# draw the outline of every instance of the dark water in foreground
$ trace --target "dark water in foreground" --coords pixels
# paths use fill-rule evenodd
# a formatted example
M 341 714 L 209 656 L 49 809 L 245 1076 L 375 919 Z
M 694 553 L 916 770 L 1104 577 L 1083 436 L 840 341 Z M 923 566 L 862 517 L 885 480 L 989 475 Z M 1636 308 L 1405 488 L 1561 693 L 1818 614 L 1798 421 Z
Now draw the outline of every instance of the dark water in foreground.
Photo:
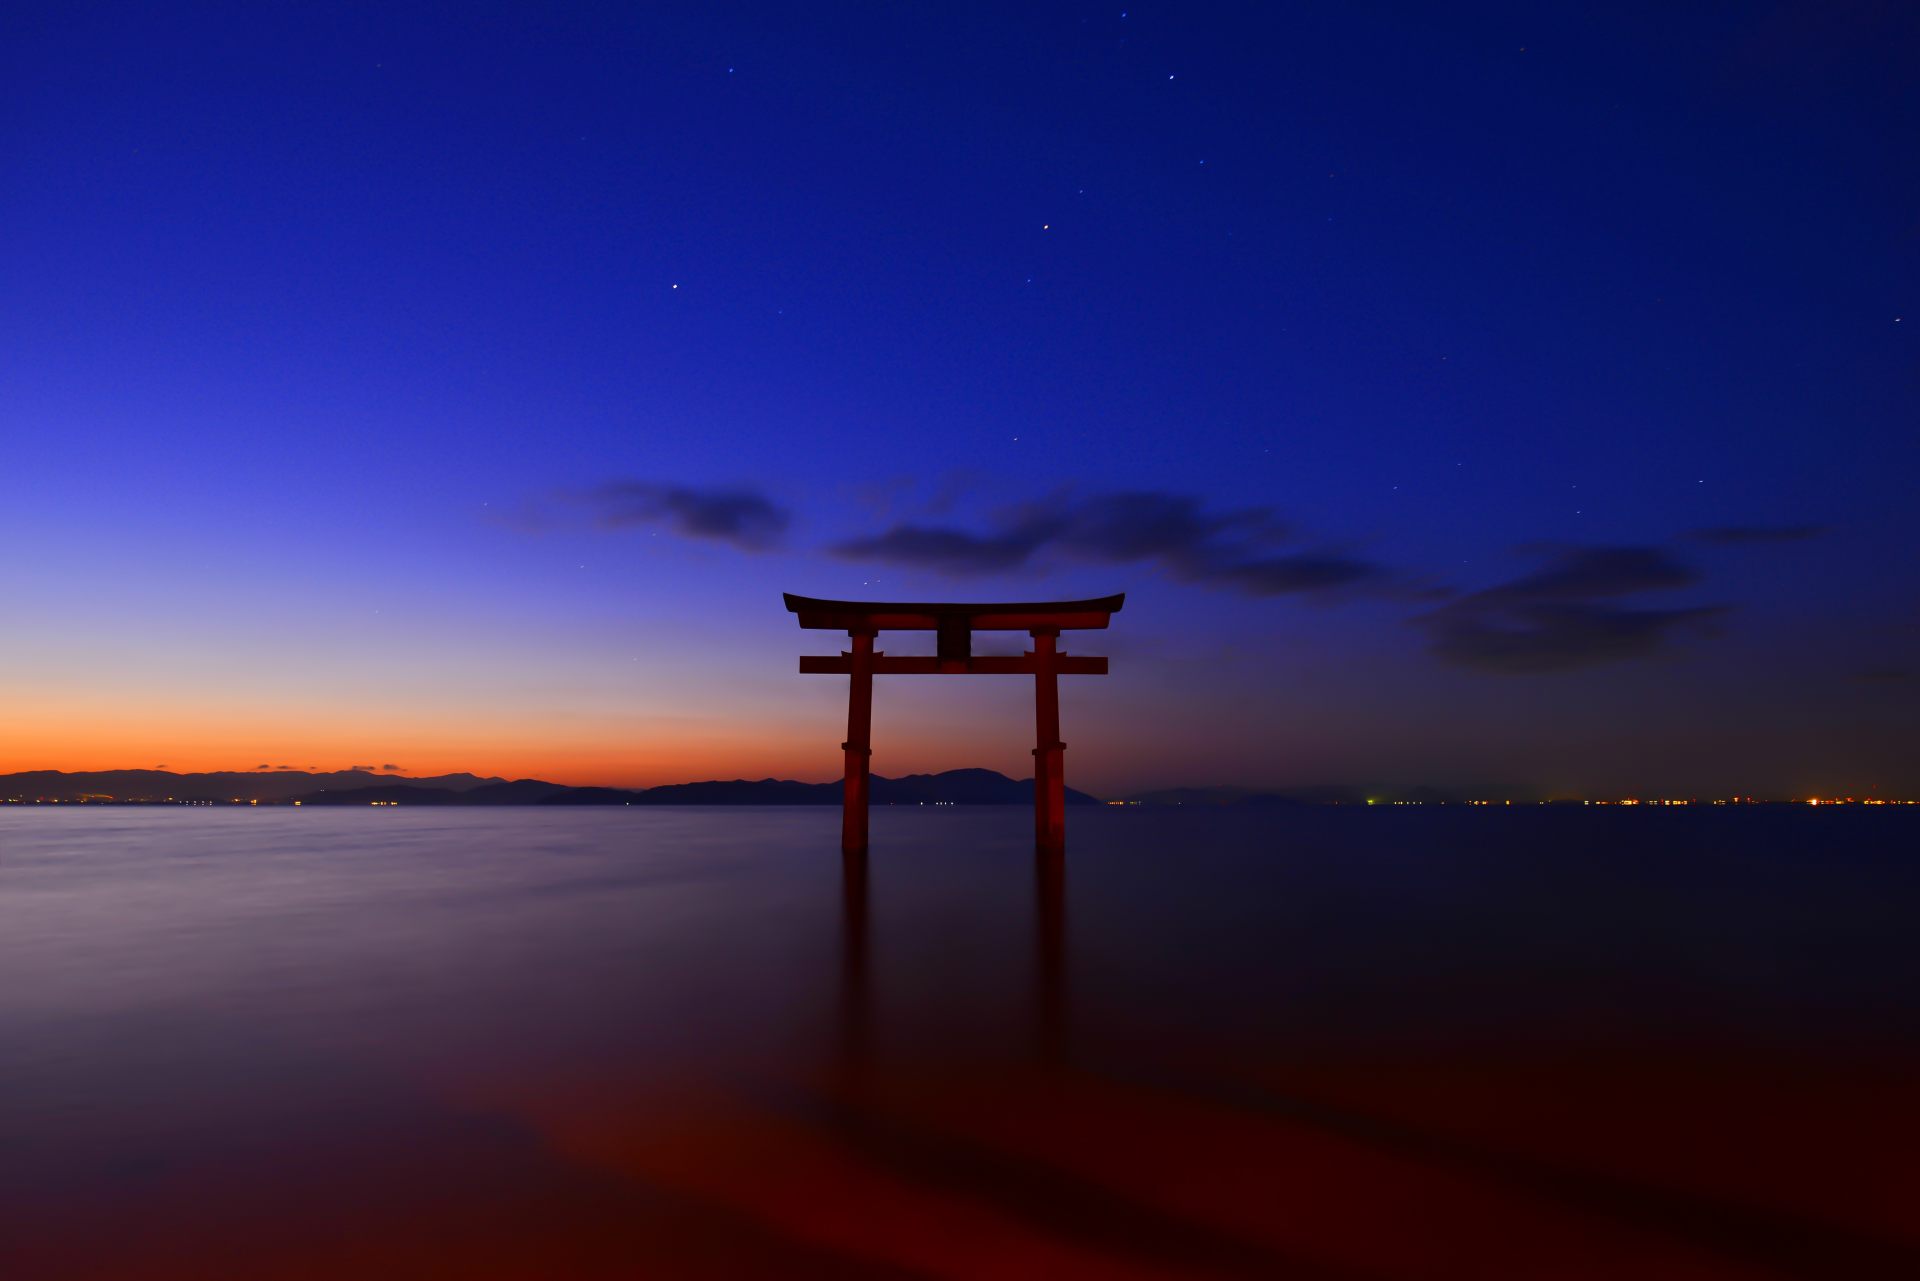
M 867 867 L 842 868 L 835 810 L 0 810 L 0 1277 L 1165 1277 L 1920 1277 L 1919 814 L 1897 812 L 1312 811 L 1281 816 L 1075 810 L 1065 866 L 1035 864 L 1024 810 L 879 810 Z

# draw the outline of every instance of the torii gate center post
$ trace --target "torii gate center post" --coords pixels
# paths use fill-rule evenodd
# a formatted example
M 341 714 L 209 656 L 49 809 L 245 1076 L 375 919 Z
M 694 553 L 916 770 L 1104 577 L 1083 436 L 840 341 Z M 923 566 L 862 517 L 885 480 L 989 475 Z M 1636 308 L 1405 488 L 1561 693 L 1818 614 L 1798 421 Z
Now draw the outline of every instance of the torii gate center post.
M 1057 648 L 1061 631 L 1103 629 L 1124 604 L 1124 594 L 1081 601 L 994 603 L 918 603 L 833 601 L 784 594 L 784 601 L 803 629 L 846 630 L 852 647 L 838 656 L 800 656 L 799 671 L 804 674 L 845 674 L 850 677 L 844 784 L 842 847 L 848 853 L 864 852 L 868 845 L 869 781 L 872 687 L 875 674 L 919 675 L 956 674 L 1032 675 L 1035 679 L 1036 729 L 1034 760 L 1036 846 L 1044 852 L 1064 851 L 1064 743 L 1060 741 L 1058 675 L 1106 675 L 1107 657 L 1068 655 Z M 887 630 L 935 631 L 937 639 L 935 656 L 889 656 L 874 648 L 878 633 Z M 972 637 L 976 631 L 1028 631 L 1034 648 L 1019 656 L 973 656 Z

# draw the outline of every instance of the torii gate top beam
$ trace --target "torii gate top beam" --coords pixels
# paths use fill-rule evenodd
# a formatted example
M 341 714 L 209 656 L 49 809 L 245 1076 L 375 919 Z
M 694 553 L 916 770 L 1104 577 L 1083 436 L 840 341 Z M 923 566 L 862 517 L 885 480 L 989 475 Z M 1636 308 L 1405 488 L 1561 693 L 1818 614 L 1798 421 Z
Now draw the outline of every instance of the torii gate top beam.
M 801 628 L 861 632 L 889 630 L 950 631 L 1048 631 L 1105 629 L 1111 615 L 1123 608 L 1125 593 L 1099 598 L 1073 601 L 988 603 L 864 602 L 825 600 L 783 593 L 787 609 L 797 615 Z

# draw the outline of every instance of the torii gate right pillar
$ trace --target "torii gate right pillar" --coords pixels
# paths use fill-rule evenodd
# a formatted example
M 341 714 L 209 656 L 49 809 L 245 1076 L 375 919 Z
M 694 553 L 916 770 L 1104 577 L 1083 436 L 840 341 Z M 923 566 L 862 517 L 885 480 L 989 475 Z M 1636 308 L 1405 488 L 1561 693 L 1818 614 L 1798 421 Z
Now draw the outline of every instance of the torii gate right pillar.
M 1043 852 L 1064 851 L 1064 781 L 1063 758 L 1065 745 L 1060 739 L 1057 654 L 1058 631 L 1054 629 L 1035 629 L 1031 631 L 1034 644 L 1036 707 L 1036 746 L 1034 750 L 1035 845 Z

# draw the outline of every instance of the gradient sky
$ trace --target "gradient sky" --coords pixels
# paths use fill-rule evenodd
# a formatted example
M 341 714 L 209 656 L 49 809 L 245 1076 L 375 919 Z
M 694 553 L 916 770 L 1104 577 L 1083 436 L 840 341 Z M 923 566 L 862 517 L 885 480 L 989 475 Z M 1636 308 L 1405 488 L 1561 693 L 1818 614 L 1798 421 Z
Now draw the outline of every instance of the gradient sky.
M 1112 676 L 1066 682 L 1068 781 L 1104 793 L 1166 784 L 1531 783 L 1575 791 L 1920 793 L 1920 363 L 1920 21 L 1911 5 L 1358 6 L 416 6 L 58 5 L 8 17 L 0 69 L 0 769 L 387 765 L 609 784 L 838 773 L 845 681 L 796 675 L 795 655 L 839 646 L 795 627 L 778 594 L 988 600 L 1129 592 L 1114 629 L 1066 645 L 1114 657 Z M 877 773 L 982 765 L 1030 774 L 1031 686 L 1016 679 L 882 680 L 874 714 Z

